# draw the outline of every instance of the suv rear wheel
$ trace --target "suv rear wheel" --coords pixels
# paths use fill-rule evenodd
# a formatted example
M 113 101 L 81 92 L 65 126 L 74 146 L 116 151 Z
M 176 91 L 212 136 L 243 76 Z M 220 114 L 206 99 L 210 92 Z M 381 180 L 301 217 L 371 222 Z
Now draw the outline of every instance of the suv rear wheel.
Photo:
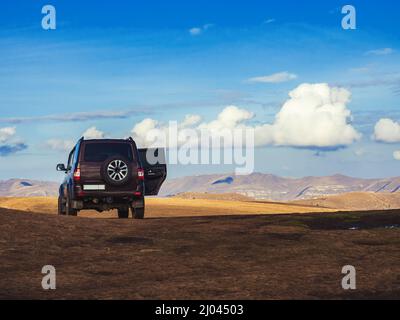
M 127 219 L 129 216 L 129 209 L 128 207 L 126 208 L 122 208 L 118 209 L 118 217 L 121 219 Z
M 144 214 L 145 208 L 143 207 L 139 207 L 135 208 L 132 208 L 132 214 L 134 219 L 144 219 Z

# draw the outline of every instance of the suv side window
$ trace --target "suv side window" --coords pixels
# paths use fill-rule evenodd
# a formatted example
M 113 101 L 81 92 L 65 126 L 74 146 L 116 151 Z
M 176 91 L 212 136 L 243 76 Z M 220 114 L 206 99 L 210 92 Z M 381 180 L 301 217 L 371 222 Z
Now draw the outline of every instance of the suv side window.
M 74 158 L 74 154 L 76 149 L 74 148 L 71 152 L 68 159 L 68 170 L 71 170 L 72 168 Z

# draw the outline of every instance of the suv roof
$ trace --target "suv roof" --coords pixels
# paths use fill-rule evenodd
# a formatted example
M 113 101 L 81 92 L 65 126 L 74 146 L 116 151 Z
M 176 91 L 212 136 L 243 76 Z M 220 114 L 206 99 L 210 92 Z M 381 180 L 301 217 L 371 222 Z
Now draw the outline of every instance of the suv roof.
M 85 139 L 83 136 L 81 139 L 82 141 L 99 142 L 128 142 L 132 142 L 135 141 L 131 138 L 123 139 Z

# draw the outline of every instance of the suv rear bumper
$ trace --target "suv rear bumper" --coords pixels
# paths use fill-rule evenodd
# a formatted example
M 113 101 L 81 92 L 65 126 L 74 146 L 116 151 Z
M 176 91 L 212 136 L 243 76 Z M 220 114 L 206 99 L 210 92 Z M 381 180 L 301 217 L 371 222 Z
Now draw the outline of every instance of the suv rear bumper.
M 143 195 L 141 191 L 77 191 L 76 194 L 77 198 L 97 198 L 99 199 L 108 197 L 123 198 L 127 198 L 125 197 L 131 198 L 135 198 L 140 197 Z
M 103 201 L 99 202 L 95 202 L 91 199 L 71 200 L 71 207 L 78 210 L 91 209 L 100 211 L 104 211 L 121 208 L 125 208 L 126 206 L 130 206 L 134 208 L 140 208 L 144 207 L 144 197 L 134 198 L 115 198 L 111 203 Z

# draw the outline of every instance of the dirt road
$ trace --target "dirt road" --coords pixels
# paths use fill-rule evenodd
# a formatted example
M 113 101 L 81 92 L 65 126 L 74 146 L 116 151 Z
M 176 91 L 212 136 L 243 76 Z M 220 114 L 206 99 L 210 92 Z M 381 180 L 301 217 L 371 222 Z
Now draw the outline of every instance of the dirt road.
M 75 218 L 0 209 L 0 298 L 71 299 L 91 298 L 110 299 L 263 299 L 346 298 L 400 298 L 400 211 L 330 214 L 230 216 L 167 218 L 156 218 L 140 221 L 132 220 Z M 44 264 L 56 266 L 57 278 L 57 290 L 48 292 L 41 289 L 41 269 Z M 357 290 L 349 292 L 341 289 L 342 267 L 349 264 L 355 266 L 357 271 Z

